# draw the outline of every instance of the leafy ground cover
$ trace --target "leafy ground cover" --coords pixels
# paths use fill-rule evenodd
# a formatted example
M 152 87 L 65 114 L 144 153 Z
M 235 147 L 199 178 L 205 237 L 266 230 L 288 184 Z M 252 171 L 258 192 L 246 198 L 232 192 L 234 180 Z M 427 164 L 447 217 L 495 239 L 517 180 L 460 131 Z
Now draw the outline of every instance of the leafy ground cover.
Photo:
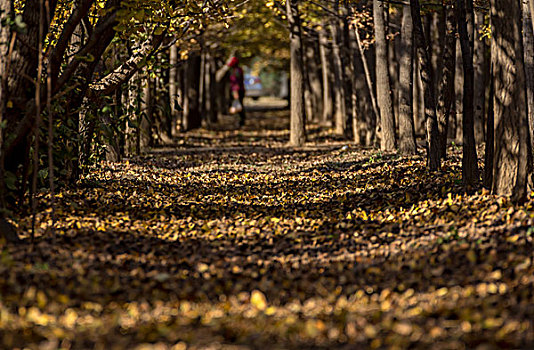
M 308 145 L 298 150 L 283 147 L 288 138 L 285 112 L 251 114 L 244 130 L 233 130 L 237 120 L 229 119 L 216 130 L 202 130 L 182 136 L 177 146 L 155 150 L 147 156 L 116 164 L 104 164 L 79 183 L 79 188 L 58 194 L 56 239 L 49 234 L 50 212 L 43 197 L 35 243 L 2 247 L 0 270 L 0 339 L 2 348 L 57 349 L 324 349 L 386 348 L 481 349 L 534 348 L 534 278 L 533 249 L 534 199 L 518 207 L 481 189 L 474 195 L 462 194 L 458 149 L 439 173 L 428 173 L 422 157 L 404 158 L 354 147 L 328 137 L 325 131 L 314 127 Z M 32 218 L 23 216 L 16 220 L 20 230 L 28 233 Z

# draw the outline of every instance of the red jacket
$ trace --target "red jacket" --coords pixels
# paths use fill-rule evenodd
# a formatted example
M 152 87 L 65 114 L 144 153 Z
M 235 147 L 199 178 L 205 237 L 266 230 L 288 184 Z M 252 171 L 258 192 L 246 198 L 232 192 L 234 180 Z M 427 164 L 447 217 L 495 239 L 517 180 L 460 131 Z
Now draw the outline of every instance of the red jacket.
M 235 68 L 231 68 L 230 79 L 230 81 L 231 91 L 244 92 L 245 89 L 244 84 L 244 74 L 242 68 L 238 67 L 233 67 Z

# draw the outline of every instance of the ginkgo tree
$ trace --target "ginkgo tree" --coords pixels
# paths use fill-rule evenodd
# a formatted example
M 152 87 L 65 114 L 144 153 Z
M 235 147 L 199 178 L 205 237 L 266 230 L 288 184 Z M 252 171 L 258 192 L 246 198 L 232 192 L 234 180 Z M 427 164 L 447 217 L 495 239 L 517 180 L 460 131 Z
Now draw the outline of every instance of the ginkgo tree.
M 82 103 L 110 94 L 130 79 L 161 46 L 171 41 L 183 39 L 190 33 L 195 35 L 212 22 L 223 23 L 237 2 L 232 0 L 196 1 L 166 1 L 162 0 L 144 1 L 95 0 L 63 1 L 58 0 L 20 1 L 1 0 L 0 5 L 2 28 L 0 46 L 1 103 L 0 108 L 1 136 L 0 172 L 3 179 L 1 199 L 3 208 L 11 197 L 6 195 L 6 191 L 19 188 L 21 193 L 27 193 L 29 175 L 33 176 L 33 185 L 40 169 L 41 155 L 39 141 L 47 139 L 50 147 L 64 141 L 63 149 L 72 149 L 67 163 L 73 163 L 70 176 L 74 181 L 80 172 L 76 162 L 81 146 L 79 142 L 70 140 L 70 136 L 77 135 L 83 115 Z M 112 67 L 106 67 L 102 59 L 115 41 L 128 40 L 133 42 L 123 60 L 114 60 Z M 44 116 L 50 125 L 46 138 L 41 127 Z M 61 133 L 67 128 L 72 132 L 64 138 Z M 57 139 L 53 142 L 53 134 L 59 134 Z M 48 151 L 48 157 L 52 159 L 52 153 Z

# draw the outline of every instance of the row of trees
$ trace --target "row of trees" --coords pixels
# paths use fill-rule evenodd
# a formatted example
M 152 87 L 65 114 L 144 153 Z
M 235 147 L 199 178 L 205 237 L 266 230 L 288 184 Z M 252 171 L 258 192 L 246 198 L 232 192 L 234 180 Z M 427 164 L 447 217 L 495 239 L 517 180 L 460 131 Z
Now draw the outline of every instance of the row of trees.
M 256 55 L 279 59 L 280 67 L 291 65 L 291 144 L 298 146 L 305 141 L 306 120 L 333 126 L 336 133 L 360 145 L 373 146 L 407 155 L 417 153 L 416 136 L 425 136 L 429 169 L 437 170 L 446 155 L 447 137 L 464 145 L 463 175 L 467 189 L 476 188 L 479 180 L 476 145 L 486 140 L 485 183 L 497 193 L 524 199 L 529 171 L 526 160 L 531 151 L 527 122 L 533 132 L 533 45 L 531 16 L 533 0 L 512 0 L 474 3 L 470 0 L 443 0 L 439 2 L 358 1 L 340 0 L 315 1 L 209 0 L 204 1 L 134 0 L 0 0 L 0 179 L 0 204 L 4 217 L 14 204 L 21 208 L 40 188 L 49 187 L 53 207 L 54 185 L 76 182 L 89 164 L 103 157 L 113 161 L 140 152 L 150 144 L 171 142 L 177 131 L 213 124 L 226 109 L 225 60 L 235 50 L 245 57 Z
M 217 70 L 225 64 L 218 58 L 227 56 L 226 47 L 220 44 L 221 36 L 232 35 L 232 22 L 244 19 L 244 2 L 229 0 L 192 1 L 80 0 L 73 1 L 51 0 L 0 0 L 0 179 L 0 234 L 14 241 L 16 236 L 5 218 L 13 207 L 28 208 L 25 204 L 31 202 L 32 210 L 36 209 L 35 193 L 42 188 L 49 188 L 53 207 L 54 187 L 59 184 L 73 184 L 82 176 L 88 165 L 104 157 L 113 161 L 139 152 L 145 147 L 157 142 L 171 142 L 176 130 L 198 127 L 203 120 L 209 123 L 214 123 L 224 87 L 222 76 L 217 79 Z
M 383 151 L 396 151 L 404 155 L 417 154 L 417 136 L 424 136 L 429 170 L 438 170 L 447 153 L 447 139 L 463 145 L 462 177 L 467 190 L 477 188 L 480 180 L 477 146 L 485 142 L 485 185 L 493 189 L 494 193 L 510 196 L 517 200 L 526 198 L 528 177 L 532 172 L 531 166 L 534 119 L 533 99 L 534 83 L 533 59 L 534 55 L 532 17 L 534 0 L 477 1 L 467 0 L 418 1 L 403 2 L 380 0 L 357 2 L 334 0 L 323 2 L 288 0 L 286 8 L 291 36 L 291 144 L 298 146 L 305 142 L 305 121 L 322 117 L 323 123 L 333 122 L 336 132 L 360 145 L 371 146 L 379 145 Z M 321 53 L 317 55 L 306 55 L 308 51 Z M 314 105 L 307 109 L 304 101 Z

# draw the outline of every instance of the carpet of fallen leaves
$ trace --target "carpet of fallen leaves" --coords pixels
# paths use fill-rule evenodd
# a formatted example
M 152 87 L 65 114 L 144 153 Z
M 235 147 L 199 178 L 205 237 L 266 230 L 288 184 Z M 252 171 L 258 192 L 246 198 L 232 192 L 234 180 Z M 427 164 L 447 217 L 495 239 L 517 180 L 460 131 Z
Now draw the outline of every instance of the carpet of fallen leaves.
M 459 151 L 452 149 L 453 155 L 438 174 L 426 171 L 423 157 L 402 158 L 370 149 L 362 150 L 327 136 L 329 132 L 313 127 L 307 147 L 296 149 L 284 147 L 288 134 L 284 111 L 265 115 L 253 113 L 242 130 L 234 130 L 231 119 L 217 130 L 201 130 L 181 136 L 176 146 L 156 150 L 144 157 L 115 164 L 102 164 L 74 188 L 58 193 L 56 239 L 50 233 L 50 211 L 43 193 L 36 242 L 0 248 L 0 348 L 59 349 L 341 349 L 369 348 L 496 349 L 534 349 L 534 199 L 518 207 L 481 189 L 474 196 L 462 193 Z M 32 218 L 25 216 L 15 219 L 20 231 L 28 233 Z

